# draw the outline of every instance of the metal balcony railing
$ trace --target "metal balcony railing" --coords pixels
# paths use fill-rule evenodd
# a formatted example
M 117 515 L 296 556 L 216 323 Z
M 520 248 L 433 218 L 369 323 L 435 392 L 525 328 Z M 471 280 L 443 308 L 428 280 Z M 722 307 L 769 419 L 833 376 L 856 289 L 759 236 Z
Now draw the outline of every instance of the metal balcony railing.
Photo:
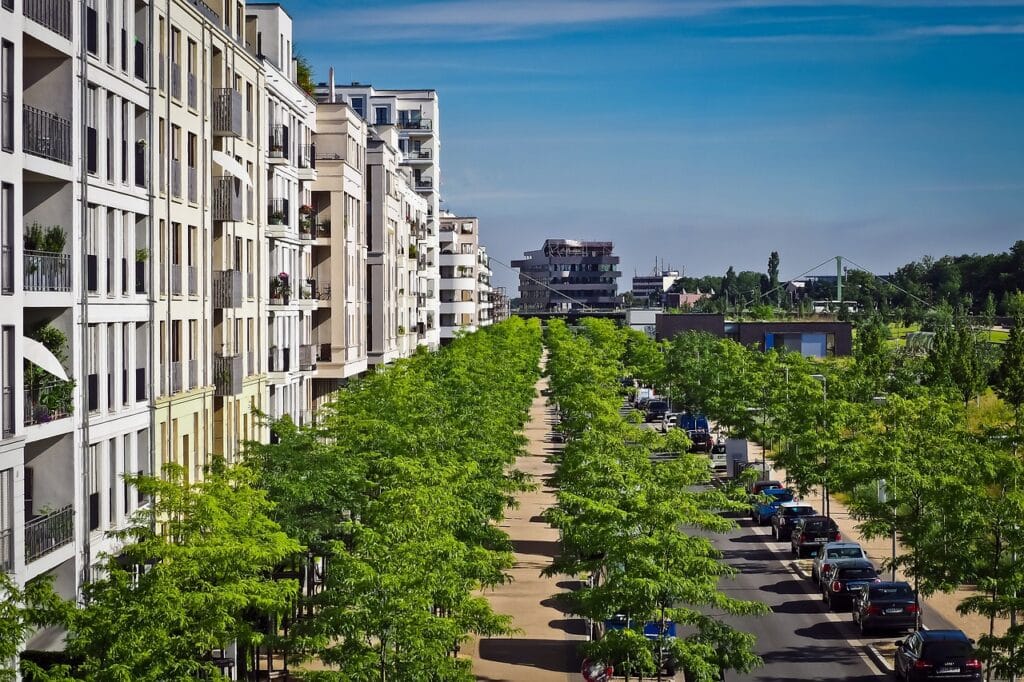
M 170 82 L 171 96 L 175 99 L 181 100 L 181 65 L 172 61 L 170 68 Z
M 404 152 L 404 158 L 407 160 L 430 160 L 432 157 L 430 149 L 411 149 Z
M 273 199 L 268 202 L 268 224 L 273 225 L 288 225 L 290 218 L 289 199 Z
M 189 380 L 188 383 L 189 390 L 197 388 L 199 384 L 198 379 L 198 365 L 197 360 L 193 359 L 187 361 L 188 375 Z
M 182 266 L 177 264 L 172 264 L 170 267 L 170 287 L 172 295 L 181 295 L 182 291 Z
M 8 438 L 14 434 L 15 405 L 14 400 L 14 389 L 10 386 L 4 386 L 0 392 L 0 438 Z
M 431 178 L 415 178 L 414 180 L 415 190 L 420 191 L 429 190 L 433 188 L 433 182 Z
M 399 111 L 400 116 L 399 118 L 398 127 L 403 130 L 421 130 L 428 131 L 432 130 L 432 120 L 427 118 L 415 117 L 402 117 Z
M 0 572 L 9 573 L 13 573 L 13 529 L 7 528 L 0 531 Z
M 23 148 L 26 153 L 56 161 L 70 166 L 72 160 L 71 137 L 71 122 L 55 114 L 49 113 L 25 104 L 23 122 Z
M 25 559 L 26 563 L 33 561 L 56 550 L 72 541 L 74 529 L 74 510 L 72 505 L 68 505 L 51 513 L 35 517 L 25 523 Z
M 170 394 L 176 394 L 182 392 L 182 362 L 179 361 L 169 363 L 170 377 Z
M 188 293 L 191 296 L 196 296 L 198 293 L 198 285 L 197 268 L 194 266 L 186 266 Z
M 71 9 L 71 0 L 23 0 L 23 9 L 25 16 L 65 38 L 70 39 L 72 34 Z
M 244 220 L 241 189 L 241 182 L 229 175 L 215 176 L 212 181 L 212 212 L 214 221 L 231 222 L 239 222 Z
M 13 249 L 7 245 L 3 245 L 0 249 L 0 293 L 7 294 L 13 293 L 14 287 L 14 266 Z
M 195 167 L 189 166 L 187 170 L 187 198 L 190 203 L 197 203 L 198 199 L 198 183 L 197 170 Z
M 194 109 L 197 107 L 197 79 L 195 75 L 191 73 L 186 74 L 187 88 L 187 106 Z
M 299 369 L 303 371 L 310 371 L 316 369 L 316 346 L 313 344 L 304 344 L 299 346 Z
M 170 163 L 171 185 L 171 191 L 173 197 L 181 199 L 182 195 L 182 185 L 181 162 L 177 159 L 172 159 Z
M 215 10 L 201 0 L 191 0 L 191 4 L 197 8 L 202 14 L 217 26 L 221 27 L 221 19 Z
M 23 260 L 24 290 L 29 291 L 64 292 L 71 291 L 72 279 L 71 258 L 70 254 L 63 254 L 25 250 Z
M 268 143 L 268 155 L 272 158 L 288 158 L 289 136 L 289 131 L 288 126 L 281 124 L 275 124 L 270 126 L 270 131 Z
M 212 303 L 214 309 L 228 309 L 242 307 L 242 272 L 235 270 L 213 271 L 212 292 Z
M 243 110 L 241 93 L 231 88 L 215 88 L 212 92 L 212 134 L 220 136 L 226 136 L 241 137 L 243 133 Z
M 72 400 L 74 382 L 55 380 L 40 383 L 36 385 L 24 387 L 24 426 L 46 423 L 71 416 L 74 406 Z
M 232 355 L 225 355 L 215 354 L 213 364 L 215 396 L 224 397 L 238 395 L 242 393 L 243 373 L 243 358 L 240 354 Z

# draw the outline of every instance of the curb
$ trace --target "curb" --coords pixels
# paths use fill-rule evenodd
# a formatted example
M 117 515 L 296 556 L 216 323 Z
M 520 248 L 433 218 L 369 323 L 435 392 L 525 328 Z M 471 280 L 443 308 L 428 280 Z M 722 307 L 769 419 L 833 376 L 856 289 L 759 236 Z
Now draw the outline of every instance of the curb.
M 882 655 L 874 645 L 864 645 L 864 649 L 869 658 L 884 672 L 891 673 L 893 672 L 892 664 L 884 657 Z
M 811 580 L 811 574 L 805 571 L 797 560 L 795 560 L 790 563 L 790 565 L 794 572 L 798 574 L 801 577 L 807 580 Z

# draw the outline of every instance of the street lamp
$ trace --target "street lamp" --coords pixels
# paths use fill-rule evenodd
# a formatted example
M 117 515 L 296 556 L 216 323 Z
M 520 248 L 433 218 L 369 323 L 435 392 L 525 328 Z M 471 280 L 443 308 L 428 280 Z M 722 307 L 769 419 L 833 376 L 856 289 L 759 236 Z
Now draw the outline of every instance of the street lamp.
M 884 493 L 886 499 L 879 499 L 880 503 L 888 501 L 891 491 L 893 502 L 893 515 L 891 545 L 891 580 L 895 582 L 896 576 L 895 560 L 897 551 L 896 507 L 895 496 L 895 477 L 897 464 L 898 450 L 894 448 L 893 453 L 893 474 L 892 479 L 889 483 L 885 485 L 884 489 L 880 487 L 880 493 Z M 887 396 L 874 396 L 871 401 L 876 405 L 885 405 L 887 402 Z
M 824 516 L 829 516 L 830 507 L 827 480 L 829 466 L 828 459 L 828 453 L 827 448 L 824 454 L 825 458 L 824 466 L 824 470 L 822 478 L 822 489 L 823 493 L 822 506 Z M 812 378 L 822 383 L 823 391 L 823 403 L 827 418 L 827 376 L 820 374 L 811 374 Z

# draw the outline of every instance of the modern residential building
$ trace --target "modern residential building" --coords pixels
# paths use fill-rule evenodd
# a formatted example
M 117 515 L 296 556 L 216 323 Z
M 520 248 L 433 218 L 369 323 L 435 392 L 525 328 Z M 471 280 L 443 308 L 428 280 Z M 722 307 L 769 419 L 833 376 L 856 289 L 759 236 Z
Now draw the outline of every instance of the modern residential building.
M 256 40 L 255 21 L 246 26 L 243 1 L 219 4 L 216 9 L 186 0 L 175 0 L 154 9 L 154 93 L 155 141 L 152 160 L 159 177 L 151 221 L 155 231 L 151 265 L 157 283 L 154 310 L 154 399 L 157 462 L 179 464 L 185 482 L 199 479 L 214 454 L 232 461 L 240 454 L 242 441 L 265 436 L 251 410 L 267 410 L 264 320 L 266 291 L 259 283 L 266 277 L 262 217 L 266 173 L 262 135 L 265 108 L 260 96 L 266 87 L 263 64 L 244 46 Z
M 259 283 L 260 288 L 266 288 L 266 314 L 258 321 L 266 326 L 257 336 L 266 339 L 266 365 L 268 382 L 268 414 L 275 419 L 288 415 L 298 424 L 311 420 L 312 385 L 320 350 L 313 337 L 313 320 L 321 299 L 321 288 L 313 273 L 313 257 L 315 230 L 312 203 L 312 185 L 317 177 L 314 140 L 316 121 L 316 102 L 297 84 L 297 66 L 294 58 L 292 19 L 278 3 L 246 5 L 248 32 L 254 30 L 265 81 L 261 99 L 266 111 L 261 136 L 265 145 L 266 191 L 264 240 L 260 247 L 268 264 L 267 274 Z
M 680 277 L 680 272 L 673 270 L 662 270 L 650 275 L 632 277 L 632 293 L 636 304 L 647 304 L 659 306 L 664 304 L 664 295 Z
M 443 211 L 440 222 L 440 288 L 441 336 L 442 342 L 449 341 L 459 332 L 470 332 L 493 323 L 490 278 L 492 273 L 486 250 L 479 242 L 479 220 L 475 217 L 454 215 Z
M 369 362 L 374 366 L 410 356 L 417 344 L 417 305 L 420 300 L 419 290 L 417 237 L 426 229 L 427 200 L 415 191 L 411 169 L 402 165 L 402 153 L 399 148 L 399 130 L 395 125 L 381 124 L 373 127 L 368 144 L 366 160 L 368 259 L 369 271 L 368 294 L 368 332 Z
M 613 255 L 613 242 L 584 241 L 557 239 L 547 239 L 539 250 L 525 252 L 526 259 L 512 260 L 511 266 L 520 270 L 520 305 L 524 310 L 551 311 L 587 308 L 615 308 L 617 304 L 617 279 L 621 274 L 616 268 L 620 257 Z
M 439 313 L 438 220 L 440 213 L 440 195 L 441 177 L 440 158 L 441 144 L 438 95 L 434 90 L 379 90 L 370 85 L 355 82 L 348 85 L 335 85 L 332 68 L 328 83 L 321 83 L 317 88 L 317 97 L 320 102 L 346 102 L 361 119 L 374 128 L 397 127 L 399 134 L 398 145 L 402 155 L 402 164 L 411 169 L 414 189 L 428 202 L 426 229 L 417 235 L 418 271 L 419 284 L 416 290 L 423 295 L 424 303 L 418 307 L 418 339 L 420 344 L 436 349 L 440 340 Z
M 510 314 L 510 301 L 507 295 L 505 287 L 494 287 L 491 292 L 492 314 L 492 319 L 494 323 L 499 323 L 509 318 Z
M 368 369 L 367 299 L 367 265 L 368 243 L 365 200 L 366 149 L 368 128 L 364 120 L 345 101 L 318 103 L 316 114 L 316 149 L 317 177 L 312 186 L 312 223 L 316 238 L 313 243 L 312 278 L 317 281 L 319 294 L 312 322 L 312 339 L 319 349 L 313 388 L 313 407 L 319 406 L 351 378 Z
M 493 310 L 491 277 L 493 273 L 490 266 L 490 259 L 487 254 L 486 247 L 478 244 L 476 269 L 477 277 L 477 327 L 485 327 L 494 323 Z

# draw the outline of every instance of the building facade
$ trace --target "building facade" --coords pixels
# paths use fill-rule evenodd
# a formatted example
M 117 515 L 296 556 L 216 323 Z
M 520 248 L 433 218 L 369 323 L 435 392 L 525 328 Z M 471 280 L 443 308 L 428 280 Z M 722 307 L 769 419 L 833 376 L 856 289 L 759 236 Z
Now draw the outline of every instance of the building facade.
M 520 305 L 524 310 L 543 311 L 570 310 L 584 308 L 613 309 L 617 307 L 617 278 L 622 275 L 617 269 L 620 257 L 613 255 L 613 242 L 584 241 L 557 239 L 547 239 L 541 249 L 525 252 L 526 258 L 512 261 L 511 266 L 520 270 Z
M 632 277 L 632 293 L 636 303 L 659 305 L 664 305 L 664 295 L 680 277 L 680 272 L 672 270 L 658 271 L 654 275 L 636 276 Z

